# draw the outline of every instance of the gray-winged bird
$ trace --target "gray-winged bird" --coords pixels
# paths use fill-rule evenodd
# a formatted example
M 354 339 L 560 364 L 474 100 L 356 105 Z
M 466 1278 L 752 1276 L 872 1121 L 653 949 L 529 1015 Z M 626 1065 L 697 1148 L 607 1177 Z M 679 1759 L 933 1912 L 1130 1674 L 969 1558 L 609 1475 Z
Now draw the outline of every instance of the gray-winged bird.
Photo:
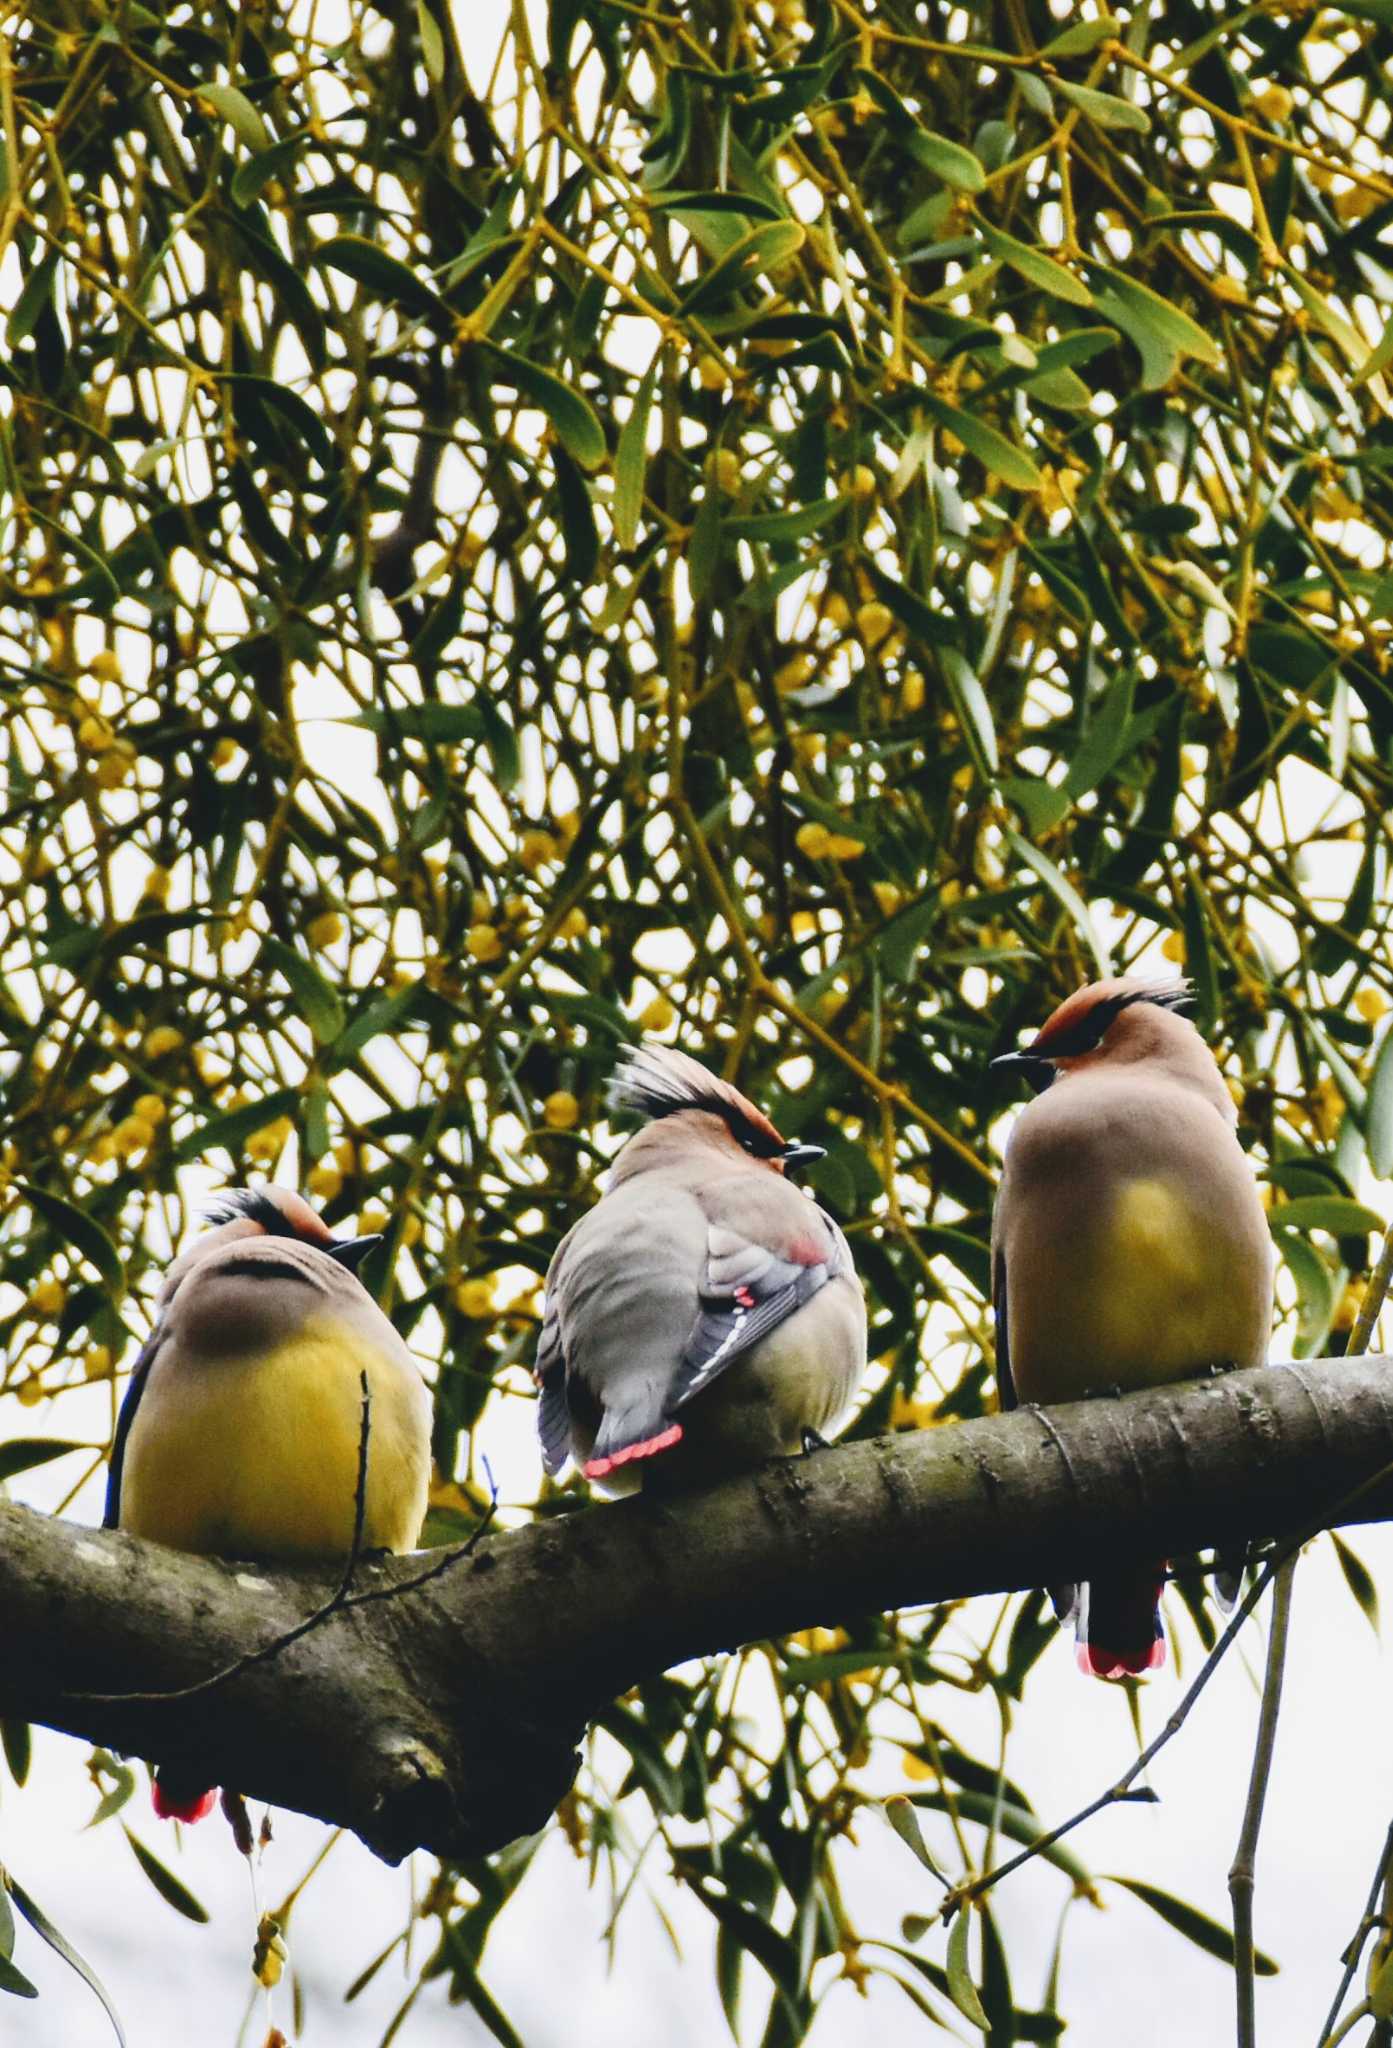
M 400 1552 L 414 1548 L 424 1518 L 430 1469 L 431 1399 L 405 1344 L 356 1276 L 356 1265 L 378 1239 L 336 1240 L 315 1211 L 294 1192 L 271 1187 L 227 1192 L 209 1212 L 217 1226 L 198 1237 L 172 1264 L 160 1294 L 154 1328 L 137 1361 L 118 1420 L 103 1523 L 187 1551 L 240 1559 L 305 1560 L 347 1557 L 353 1539 L 363 1431 L 361 1375 L 367 1375 L 369 1414 L 362 1539 L 364 1548 Z M 200 1819 L 215 1797 L 185 1764 L 156 1772 L 156 1810 L 170 1817 Z
M 861 1380 L 866 1360 L 866 1308 L 846 1241 L 836 1223 L 785 1178 L 786 1170 L 823 1156 L 819 1147 L 784 1141 L 767 1117 L 732 1086 L 680 1051 L 646 1045 L 629 1051 L 612 1087 L 612 1106 L 636 1111 L 648 1120 L 621 1148 L 602 1199 L 566 1235 L 551 1262 L 537 1363 L 540 1441 L 546 1468 L 555 1475 L 571 1454 L 591 1480 L 634 1483 L 641 1462 L 659 1458 L 666 1473 L 706 1478 L 792 1452 L 843 1416 Z
M 1253 1173 L 1235 1135 L 1236 1110 L 1209 1047 L 1177 1008 L 1190 1000 L 1188 987 L 1121 978 L 1085 986 L 1058 1007 L 1029 1047 L 992 1063 L 1022 1067 L 1049 1086 L 1021 1112 L 1010 1136 L 993 1219 L 993 1281 L 1001 1405 L 1063 1402 L 1116 1389 L 1132 1390 L 1264 1361 L 1271 1329 L 1274 1253 Z M 1165 1659 L 1158 1601 L 1165 1565 L 1093 1573 L 1087 1587 L 1051 1589 L 1062 1620 L 1076 1618 L 1080 1667 L 1102 1677 L 1120 1677 L 1154 1668 Z

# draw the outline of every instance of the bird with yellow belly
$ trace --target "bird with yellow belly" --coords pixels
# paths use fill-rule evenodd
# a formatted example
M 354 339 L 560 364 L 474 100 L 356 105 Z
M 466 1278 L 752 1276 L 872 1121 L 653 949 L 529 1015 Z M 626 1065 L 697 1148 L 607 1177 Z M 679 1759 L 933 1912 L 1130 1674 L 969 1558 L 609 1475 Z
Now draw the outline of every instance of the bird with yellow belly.
M 117 1424 L 103 1523 L 189 1552 L 257 1561 L 343 1560 L 353 1544 L 364 1439 L 363 1383 L 369 1395 L 361 1543 L 366 1550 L 407 1551 L 416 1545 L 427 1506 L 432 1402 L 403 1341 L 356 1276 L 356 1265 L 378 1239 L 336 1240 L 312 1207 L 288 1190 L 231 1190 L 212 1211 L 216 1224 L 175 1261 L 161 1291 L 154 1329 L 137 1362 Z M 195 1764 L 156 1771 L 155 1809 L 166 1817 L 198 1820 L 216 1801 Z

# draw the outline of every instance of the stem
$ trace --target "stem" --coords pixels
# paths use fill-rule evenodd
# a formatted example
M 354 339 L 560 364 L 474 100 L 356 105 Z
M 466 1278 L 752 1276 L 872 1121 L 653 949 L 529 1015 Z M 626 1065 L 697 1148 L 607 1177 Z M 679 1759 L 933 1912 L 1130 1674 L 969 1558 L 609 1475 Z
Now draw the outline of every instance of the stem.
M 1276 1577 L 1262 1704 L 1246 1805 L 1238 1844 L 1228 1880 L 1232 1904 L 1237 2005 L 1237 2048 L 1256 2048 L 1255 1985 L 1255 1955 L 1253 1925 L 1253 1903 L 1256 1852 L 1269 1781 L 1281 1701 L 1296 1558 L 1294 1554 L 1285 1560 Z

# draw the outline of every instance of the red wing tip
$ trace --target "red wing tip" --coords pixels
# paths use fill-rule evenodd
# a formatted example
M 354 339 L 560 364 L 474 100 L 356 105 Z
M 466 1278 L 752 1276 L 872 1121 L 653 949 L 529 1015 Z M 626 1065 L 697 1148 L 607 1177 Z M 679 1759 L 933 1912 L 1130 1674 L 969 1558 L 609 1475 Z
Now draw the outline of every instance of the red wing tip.
M 152 1786 L 152 1802 L 156 1815 L 163 1819 L 179 1821 L 185 1824 L 193 1824 L 207 1817 L 214 1809 L 219 1798 L 216 1787 L 184 1800 L 169 1799 L 157 1779 Z
M 1159 1636 L 1143 1650 L 1116 1651 L 1088 1642 L 1080 1642 L 1075 1649 L 1079 1670 L 1086 1675 L 1107 1679 L 1121 1679 L 1142 1674 L 1161 1668 L 1165 1661 L 1165 1640 Z
M 610 1455 L 587 1461 L 583 1468 L 584 1476 L 589 1479 L 603 1478 L 613 1469 L 628 1463 L 653 1456 L 675 1445 L 683 1437 L 683 1425 L 675 1423 L 655 1437 L 624 1447 Z

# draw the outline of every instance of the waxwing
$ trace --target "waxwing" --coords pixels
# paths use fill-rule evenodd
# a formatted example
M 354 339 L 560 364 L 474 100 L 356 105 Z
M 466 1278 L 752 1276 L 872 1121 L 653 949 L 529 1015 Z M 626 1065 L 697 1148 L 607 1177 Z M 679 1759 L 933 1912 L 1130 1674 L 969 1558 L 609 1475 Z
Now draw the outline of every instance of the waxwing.
M 998 1376 L 1002 1406 L 1063 1402 L 1119 1390 L 1133 1390 L 1265 1361 L 1272 1320 L 1273 1250 L 1253 1171 L 1235 1136 L 1236 1110 L 1212 1053 L 1180 1009 L 1190 1001 L 1188 986 L 1119 978 L 1085 986 L 1058 1007 L 1029 1047 L 992 1063 L 1023 1068 L 1045 1090 L 1021 1112 L 1010 1135 L 993 1220 L 992 1245 Z M 1062 1620 L 1076 1620 L 1080 1668 L 1106 1678 L 1154 1669 L 1165 1659 L 1158 1598 L 1167 1568 L 1162 1564 L 1092 1573 L 1087 1586 L 1050 1589 Z
M 684 1483 L 703 1481 L 806 1447 L 844 1416 L 862 1377 L 866 1359 L 866 1310 L 846 1240 L 834 1221 L 787 1179 L 787 1170 L 823 1157 L 822 1147 L 787 1141 L 745 1096 L 679 1050 L 647 1045 L 627 1052 L 610 1094 L 612 1105 L 647 1119 L 619 1152 L 602 1199 L 567 1233 L 551 1262 L 537 1363 L 540 1439 L 545 1466 L 554 1475 L 571 1455 L 589 1478 L 616 1492 L 636 1483 L 641 1468 Z
M 415 1546 L 426 1510 L 432 1413 L 430 1397 L 404 1342 L 356 1276 L 356 1265 L 379 1238 L 336 1240 L 313 1208 L 291 1191 L 270 1187 L 227 1192 L 209 1211 L 214 1224 L 172 1264 L 159 1297 L 154 1327 L 137 1361 L 117 1423 L 103 1524 L 189 1552 L 251 1560 L 343 1560 L 351 1550 L 363 1440 L 362 1376 L 366 1374 L 369 1399 L 362 1545 L 365 1550 L 407 1551 Z M 197 1766 L 180 1762 L 156 1772 L 155 1809 L 167 1818 L 200 1819 L 215 1800 Z

